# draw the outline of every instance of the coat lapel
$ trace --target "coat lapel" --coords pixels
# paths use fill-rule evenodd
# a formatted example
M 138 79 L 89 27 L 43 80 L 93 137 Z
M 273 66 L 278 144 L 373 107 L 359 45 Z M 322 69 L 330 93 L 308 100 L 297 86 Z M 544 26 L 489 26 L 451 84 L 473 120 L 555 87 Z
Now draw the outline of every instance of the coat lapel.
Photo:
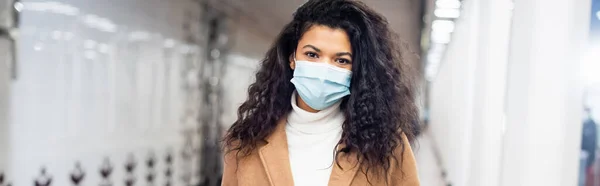
M 334 162 L 328 185 L 331 186 L 349 186 L 352 182 L 356 174 L 360 168 L 357 158 L 355 153 L 350 152 L 350 154 L 346 155 L 342 155 L 338 156 L 339 160 L 339 166 Z M 342 143 L 337 150 L 341 149 L 345 146 Z
M 286 134 L 285 132 L 286 118 L 282 118 L 284 119 L 280 120 L 275 130 L 266 140 L 268 143 L 261 147 L 259 151 L 260 158 L 270 183 L 273 186 L 292 186 L 293 182 L 289 158 L 287 140 Z

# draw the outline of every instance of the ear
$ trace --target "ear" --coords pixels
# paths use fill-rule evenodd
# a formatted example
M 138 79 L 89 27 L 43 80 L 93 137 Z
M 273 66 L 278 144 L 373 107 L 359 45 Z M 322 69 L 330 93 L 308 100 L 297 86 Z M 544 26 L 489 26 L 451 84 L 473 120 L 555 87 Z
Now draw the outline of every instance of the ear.
M 294 70 L 295 70 L 295 64 L 294 57 L 295 53 L 292 53 L 289 57 L 289 64 L 291 69 Z

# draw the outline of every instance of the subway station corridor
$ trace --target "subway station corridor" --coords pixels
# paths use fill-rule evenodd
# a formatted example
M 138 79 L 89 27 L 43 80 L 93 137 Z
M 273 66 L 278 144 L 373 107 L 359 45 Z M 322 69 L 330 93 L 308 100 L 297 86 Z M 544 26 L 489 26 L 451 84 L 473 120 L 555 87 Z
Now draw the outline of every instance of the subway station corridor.
M 154 185 L 177 186 L 221 186 L 224 166 L 222 146 L 222 138 L 239 116 L 238 109 L 248 97 L 249 86 L 255 82 L 260 65 L 282 30 L 306 0 L 0 0 L 0 186 L 63 186 L 74 185 L 129 186 Z M 418 110 L 418 121 L 411 122 L 420 129 L 413 147 L 421 186 L 600 186 L 600 88 L 600 0 L 359 0 L 387 19 L 387 25 L 398 37 L 393 39 L 400 49 L 402 67 L 415 70 L 401 76 L 413 76 L 417 94 L 413 98 Z

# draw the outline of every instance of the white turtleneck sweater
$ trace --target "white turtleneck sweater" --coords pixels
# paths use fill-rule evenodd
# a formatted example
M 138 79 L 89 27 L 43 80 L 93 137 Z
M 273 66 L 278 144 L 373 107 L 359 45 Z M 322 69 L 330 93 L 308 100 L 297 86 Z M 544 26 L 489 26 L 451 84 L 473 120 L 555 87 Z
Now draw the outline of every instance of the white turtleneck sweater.
M 343 114 L 340 110 L 341 101 L 330 107 L 315 113 L 308 112 L 298 107 L 296 100 L 296 92 L 292 96 L 291 102 L 293 109 L 287 119 L 286 132 L 291 170 L 295 186 L 327 186 L 334 163 L 334 149 L 341 137 L 342 131 L 342 125 L 345 119 Z

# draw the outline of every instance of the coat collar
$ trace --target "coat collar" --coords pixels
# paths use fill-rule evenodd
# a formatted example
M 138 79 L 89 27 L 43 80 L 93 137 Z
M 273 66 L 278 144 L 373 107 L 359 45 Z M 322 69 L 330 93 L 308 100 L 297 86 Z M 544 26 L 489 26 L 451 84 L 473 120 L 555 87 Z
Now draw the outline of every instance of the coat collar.
M 277 126 L 274 132 L 266 139 L 267 143 L 259 149 L 259 153 L 262 164 L 266 171 L 267 176 L 269 181 L 272 186 L 278 185 L 292 186 L 293 182 L 290 164 L 289 161 L 289 157 L 287 139 L 285 131 L 285 126 L 286 120 L 285 118 L 279 121 Z
M 270 184 L 274 186 L 278 185 L 290 186 L 294 185 L 290 164 L 286 132 L 285 131 L 285 127 L 288 119 L 285 117 L 279 121 L 275 130 L 270 136 L 266 138 L 267 144 L 259 148 L 259 154 L 262 164 L 265 169 Z M 328 185 L 342 186 L 346 186 L 350 185 L 357 172 L 359 169 L 359 165 L 355 153 L 349 153 L 351 154 L 338 156 L 341 168 L 334 162 Z M 340 144 L 338 149 L 342 148 L 346 145 Z

